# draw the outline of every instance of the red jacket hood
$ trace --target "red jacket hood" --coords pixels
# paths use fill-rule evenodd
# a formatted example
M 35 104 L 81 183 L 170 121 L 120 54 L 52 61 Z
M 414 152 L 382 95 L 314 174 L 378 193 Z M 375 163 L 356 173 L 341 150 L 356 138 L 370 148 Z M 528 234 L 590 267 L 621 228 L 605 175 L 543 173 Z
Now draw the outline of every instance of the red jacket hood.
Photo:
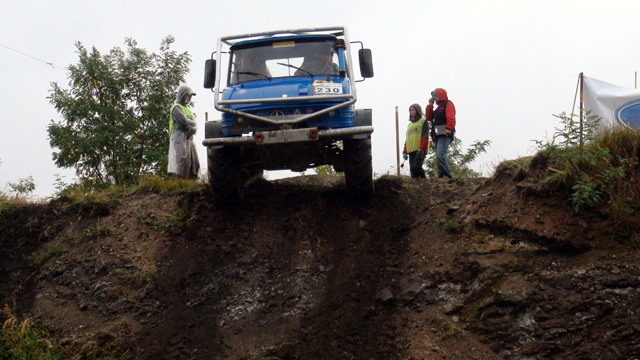
M 436 89 L 439 97 L 437 104 L 440 105 L 443 101 L 448 100 L 447 94 L 446 90 L 445 90 L 441 88 L 438 88 Z

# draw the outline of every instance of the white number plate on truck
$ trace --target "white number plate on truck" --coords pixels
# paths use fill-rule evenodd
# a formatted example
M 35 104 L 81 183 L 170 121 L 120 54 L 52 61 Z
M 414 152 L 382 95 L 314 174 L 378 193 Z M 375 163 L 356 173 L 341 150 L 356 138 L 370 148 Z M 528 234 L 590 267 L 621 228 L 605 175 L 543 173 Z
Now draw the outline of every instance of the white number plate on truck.
M 342 94 L 342 83 L 337 83 L 324 82 L 320 83 L 313 83 L 313 95 L 331 95 Z

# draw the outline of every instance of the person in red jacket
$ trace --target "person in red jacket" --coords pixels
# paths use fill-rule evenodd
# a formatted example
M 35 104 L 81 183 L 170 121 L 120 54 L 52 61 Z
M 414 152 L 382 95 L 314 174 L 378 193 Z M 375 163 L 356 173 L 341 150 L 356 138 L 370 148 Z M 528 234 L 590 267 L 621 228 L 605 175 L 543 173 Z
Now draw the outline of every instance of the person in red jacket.
M 445 177 L 452 178 L 449 166 L 447 155 L 448 148 L 454 138 L 456 121 L 456 112 L 454 104 L 448 99 L 447 92 L 441 88 L 437 88 L 431 92 L 431 97 L 429 100 L 429 104 L 426 109 L 426 120 L 432 122 L 431 131 L 431 136 L 434 141 L 437 165 L 437 176 L 440 178 Z M 438 106 L 434 110 L 434 102 Z
M 419 104 L 412 104 L 409 109 L 410 114 L 403 154 L 404 161 L 405 160 L 409 159 L 411 178 L 426 178 L 426 175 L 423 166 L 426 151 L 428 150 L 429 124 L 424 117 L 422 113 L 422 110 Z

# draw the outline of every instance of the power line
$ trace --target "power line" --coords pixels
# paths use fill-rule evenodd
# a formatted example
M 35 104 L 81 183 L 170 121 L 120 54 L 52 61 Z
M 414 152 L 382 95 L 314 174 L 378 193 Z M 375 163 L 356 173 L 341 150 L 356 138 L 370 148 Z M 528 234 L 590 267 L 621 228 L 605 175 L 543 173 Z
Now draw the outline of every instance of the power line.
M 30 55 L 14 49 L 9 47 L 2 44 L 0 44 L 0 46 L 1 46 L 8 49 L 18 53 L 36 60 L 44 63 L 51 66 L 53 68 L 57 68 L 61 69 L 66 70 L 65 68 L 55 65 L 53 63 L 42 60 Z

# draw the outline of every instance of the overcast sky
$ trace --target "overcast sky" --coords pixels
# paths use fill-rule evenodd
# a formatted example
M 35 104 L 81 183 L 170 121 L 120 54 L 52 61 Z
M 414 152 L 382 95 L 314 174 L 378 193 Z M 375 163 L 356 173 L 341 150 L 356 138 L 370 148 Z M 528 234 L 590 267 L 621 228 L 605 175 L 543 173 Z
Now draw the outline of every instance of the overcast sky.
M 42 62 L 0 46 L 0 106 L 4 120 L 0 137 L 0 187 L 31 175 L 37 184 L 36 195 L 46 196 L 52 193 L 56 173 L 66 176 L 67 183 L 75 176 L 74 170 L 56 168 L 45 129 L 50 122 L 61 118 L 47 99 L 52 81 L 68 88 L 67 71 L 61 68 L 79 62 L 74 43 L 79 40 L 88 48 L 95 46 L 104 54 L 116 46 L 124 48 L 124 37 L 131 37 L 150 52 L 157 52 L 162 39 L 171 33 L 176 40 L 171 49 L 190 52 L 193 60 L 187 82 L 196 92 L 194 111 L 202 123 L 207 111 L 211 120 L 220 117 L 213 107 L 213 93 L 202 88 L 204 62 L 215 49 L 216 39 L 221 36 L 272 30 L 346 25 L 352 40 L 361 40 L 373 53 L 375 77 L 358 84 L 358 108 L 373 108 L 373 160 L 375 173 L 387 173 L 395 163 L 395 106 L 399 107 L 401 145 L 404 140 L 409 105 L 416 102 L 425 107 L 431 90 L 437 87 L 446 89 L 457 110 L 457 135 L 466 147 L 476 140 L 492 140 L 491 148 L 472 167 L 486 172 L 503 160 L 533 154 L 533 140 L 549 136 L 560 122 L 551 115 L 571 110 L 579 73 L 617 85 L 634 88 L 634 72 L 639 70 L 638 21 L 640 1 L 530 1 L 461 1 L 450 0 L 426 1 L 277 1 L 120 1 L 4 1 L 0 17 L 0 44 L 58 66 L 54 68 Z M 201 144 L 204 135 L 201 130 L 196 137 L 201 163 L 206 168 L 205 148 Z M 283 176 L 272 173 L 271 178 Z

